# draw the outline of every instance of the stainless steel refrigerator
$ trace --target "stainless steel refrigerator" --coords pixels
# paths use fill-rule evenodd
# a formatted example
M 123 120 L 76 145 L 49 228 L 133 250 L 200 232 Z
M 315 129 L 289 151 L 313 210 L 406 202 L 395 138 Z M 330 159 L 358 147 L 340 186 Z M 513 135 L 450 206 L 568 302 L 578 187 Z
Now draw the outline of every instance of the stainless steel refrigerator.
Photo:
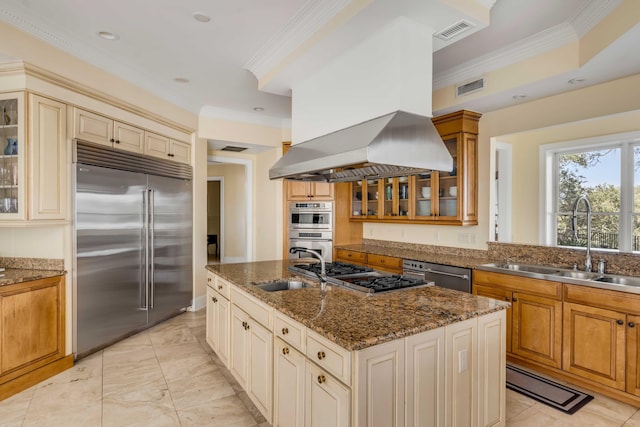
M 78 144 L 76 157 L 75 218 L 75 324 L 74 345 L 76 357 L 82 357 L 162 320 L 174 316 L 192 303 L 192 192 L 190 179 L 169 177 L 174 174 L 169 163 L 157 163 L 142 156 L 115 152 L 116 161 L 109 160 L 114 154 L 114 150 L 104 150 L 88 144 Z M 86 156 L 87 146 L 92 156 Z M 168 176 L 159 176 L 154 173 L 161 173 Z

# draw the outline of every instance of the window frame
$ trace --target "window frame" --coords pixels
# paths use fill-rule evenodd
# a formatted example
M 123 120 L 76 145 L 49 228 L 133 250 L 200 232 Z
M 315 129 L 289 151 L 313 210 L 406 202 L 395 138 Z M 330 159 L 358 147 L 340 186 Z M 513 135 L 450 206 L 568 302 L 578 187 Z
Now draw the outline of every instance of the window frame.
M 616 252 L 632 252 L 632 243 L 633 221 L 636 216 L 640 217 L 640 213 L 633 213 L 634 181 L 634 163 L 633 150 L 635 146 L 640 146 L 640 131 L 636 131 L 546 144 L 540 145 L 540 164 L 539 169 L 540 185 L 539 204 L 540 208 L 539 223 L 539 241 L 546 245 L 557 246 L 558 191 L 559 183 L 558 177 L 559 167 L 556 155 L 561 154 L 617 148 L 621 148 L 620 187 L 620 194 L 621 200 L 619 224 L 619 249 L 613 249 L 595 248 L 598 250 Z

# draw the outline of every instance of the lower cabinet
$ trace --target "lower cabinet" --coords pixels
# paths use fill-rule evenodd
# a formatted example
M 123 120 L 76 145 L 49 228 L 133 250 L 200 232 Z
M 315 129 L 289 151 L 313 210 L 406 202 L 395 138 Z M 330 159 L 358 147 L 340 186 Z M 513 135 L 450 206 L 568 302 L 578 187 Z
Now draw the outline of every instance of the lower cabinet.
M 307 360 L 305 366 L 305 427 L 338 427 L 351 425 L 350 420 L 351 398 L 349 388 L 336 379 L 326 371 L 320 368 L 313 363 Z
M 59 276 L 0 287 L 0 400 L 25 389 L 72 366 L 74 361 L 72 356 L 65 357 L 65 282 L 63 277 Z
M 278 338 L 275 338 L 274 347 L 274 396 L 273 403 L 274 407 L 273 422 L 273 426 L 288 427 L 299 427 L 304 425 L 305 395 L 305 368 L 306 360 L 305 356 L 290 345 Z
M 230 303 L 228 299 L 223 296 L 210 287 L 207 287 L 206 328 L 206 339 L 208 343 L 225 365 L 228 365 L 230 349 L 229 336 Z

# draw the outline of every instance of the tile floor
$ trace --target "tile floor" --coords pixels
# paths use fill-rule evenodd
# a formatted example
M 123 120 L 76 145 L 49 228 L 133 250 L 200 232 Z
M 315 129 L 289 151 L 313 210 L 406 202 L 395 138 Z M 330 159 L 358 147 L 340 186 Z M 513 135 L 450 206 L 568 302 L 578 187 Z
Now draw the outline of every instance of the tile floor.
M 187 312 L 79 361 L 74 367 L 0 403 L 0 427 L 38 426 L 91 427 L 133 426 L 156 427 L 218 426 L 233 427 L 263 427 L 268 425 L 244 392 L 205 342 L 205 311 L 195 313 Z M 507 389 L 507 426 L 546 426 L 640 426 L 640 412 L 637 408 L 599 395 L 574 415 L 567 415 Z

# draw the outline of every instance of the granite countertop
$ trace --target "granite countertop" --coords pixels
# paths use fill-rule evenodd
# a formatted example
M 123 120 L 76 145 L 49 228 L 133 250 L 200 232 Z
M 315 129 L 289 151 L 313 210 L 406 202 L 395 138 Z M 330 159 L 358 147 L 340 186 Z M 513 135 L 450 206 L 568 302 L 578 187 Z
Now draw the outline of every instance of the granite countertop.
M 491 263 L 493 260 L 486 258 L 475 258 L 455 255 L 405 249 L 385 246 L 361 244 L 351 244 L 347 245 L 339 245 L 334 248 L 339 249 L 346 249 L 359 252 L 363 252 L 405 259 L 428 262 L 432 263 L 473 269 L 479 265 Z
M 10 268 L 6 268 L 5 271 L 0 271 L 0 286 L 5 286 L 35 280 L 47 278 L 64 275 L 66 271 L 60 270 L 48 270 L 30 269 Z
M 321 291 L 318 283 L 308 278 L 301 278 L 286 269 L 292 260 L 230 264 L 208 265 L 207 269 L 232 282 L 255 297 L 324 336 L 347 350 L 353 351 L 493 312 L 508 308 L 511 304 L 500 301 L 434 286 L 383 293 L 371 296 L 334 286 L 328 285 L 326 293 Z M 277 292 L 266 292 L 256 287 L 254 283 L 296 277 L 313 285 L 307 288 Z

